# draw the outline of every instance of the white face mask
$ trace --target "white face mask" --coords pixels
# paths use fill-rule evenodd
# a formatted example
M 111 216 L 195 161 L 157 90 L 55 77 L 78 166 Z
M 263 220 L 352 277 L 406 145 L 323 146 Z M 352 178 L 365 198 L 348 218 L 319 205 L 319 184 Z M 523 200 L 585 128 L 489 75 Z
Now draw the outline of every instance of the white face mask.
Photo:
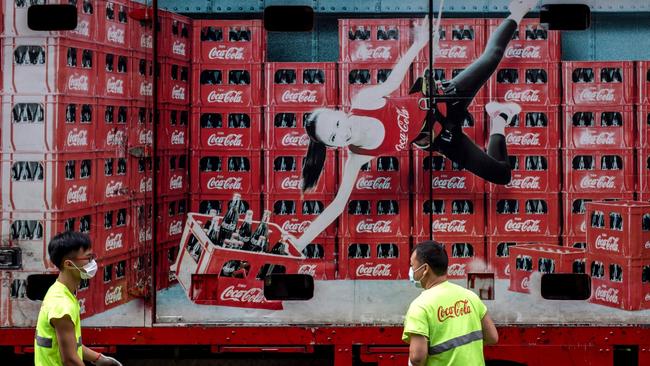
M 425 264 L 423 264 L 414 271 L 412 267 L 409 268 L 409 278 L 410 282 L 414 284 L 416 288 L 423 288 L 423 287 L 420 281 L 422 280 L 415 280 L 414 275 L 414 273 L 420 270 Z
M 81 279 L 90 279 L 94 277 L 98 269 L 97 262 L 93 259 L 88 263 L 81 268 L 81 269 L 76 266 L 75 264 L 71 262 L 76 269 L 79 270 Z

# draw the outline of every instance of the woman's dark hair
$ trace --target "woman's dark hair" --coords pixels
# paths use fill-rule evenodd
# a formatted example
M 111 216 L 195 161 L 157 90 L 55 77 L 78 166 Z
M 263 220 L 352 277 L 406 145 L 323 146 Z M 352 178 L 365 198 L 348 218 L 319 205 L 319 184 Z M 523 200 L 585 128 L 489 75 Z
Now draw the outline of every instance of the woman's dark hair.
M 64 258 L 71 253 L 75 252 L 82 248 L 87 251 L 91 246 L 91 241 L 89 236 L 82 233 L 69 231 L 65 231 L 54 236 L 50 241 L 48 245 L 48 252 L 51 262 L 58 267 L 57 268 L 61 269 Z
M 310 140 L 307 152 L 303 162 L 302 173 L 303 182 L 302 187 L 303 192 L 308 190 L 317 185 L 320 176 L 322 172 L 326 157 L 326 145 L 317 138 L 316 133 L 316 122 L 321 111 L 316 109 L 305 122 L 304 127 Z
M 419 261 L 428 265 L 437 276 L 441 276 L 447 274 L 448 262 L 448 256 L 443 245 L 435 241 L 431 241 L 427 240 L 420 243 L 415 246 L 414 250 Z

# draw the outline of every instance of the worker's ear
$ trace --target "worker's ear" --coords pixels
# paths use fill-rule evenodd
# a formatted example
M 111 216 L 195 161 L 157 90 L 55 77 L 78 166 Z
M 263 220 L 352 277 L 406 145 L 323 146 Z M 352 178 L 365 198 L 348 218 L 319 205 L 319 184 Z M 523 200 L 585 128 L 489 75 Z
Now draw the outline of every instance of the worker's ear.
M 589 29 L 591 17 L 589 5 L 584 4 L 546 4 L 541 6 L 540 11 L 540 23 L 547 25 L 549 30 L 584 30 Z

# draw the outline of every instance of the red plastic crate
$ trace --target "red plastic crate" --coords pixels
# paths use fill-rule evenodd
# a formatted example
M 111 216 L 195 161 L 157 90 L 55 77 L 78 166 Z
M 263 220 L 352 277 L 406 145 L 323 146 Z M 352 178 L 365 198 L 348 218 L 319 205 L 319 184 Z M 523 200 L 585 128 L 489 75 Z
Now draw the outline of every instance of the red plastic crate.
M 339 31 L 340 52 L 339 57 L 340 61 L 345 62 L 369 62 L 394 63 L 405 53 L 410 45 L 410 19 L 393 19 L 339 19 L 338 27 Z M 388 36 L 388 30 L 392 32 Z
M 304 122 L 313 110 L 310 108 L 284 107 L 275 107 L 271 106 L 264 109 L 264 135 L 265 139 L 264 148 L 269 150 L 274 149 L 307 149 L 310 140 L 304 129 Z
M 130 179 L 129 160 L 125 155 L 121 155 L 110 153 L 99 153 L 98 156 L 96 166 L 98 170 L 97 177 L 96 199 L 102 202 L 107 203 L 121 202 L 127 200 L 131 197 L 131 190 L 132 188 Z
M 145 52 L 151 54 L 153 49 L 153 32 L 152 28 L 153 8 L 149 5 L 143 4 L 136 1 L 131 1 L 131 7 L 132 11 L 148 12 L 147 17 L 147 21 L 141 20 L 129 19 L 128 26 L 129 24 L 130 42 L 131 47 L 134 51 L 141 52 Z M 159 18 L 158 23 L 160 23 L 160 18 L 163 12 L 162 10 L 159 10 Z M 162 44 L 161 34 L 159 32 L 159 39 Z M 158 49 L 162 51 L 162 47 Z
M 522 111 L 517 115 L 505 129 L 507 146 L 510 153 L 515 152 L 525 152 L 531 149 L 555 149 L 560 147 L 560 109 L 554 105 L 547 107 L 524 107 Z M 486 140 L 486 148 L 490 140 Z M 490 127 L 486 124 L 486 130 Z
M 563 149 L 563 162 L 565 169 L 563 190 L 568 192 L 583 193 L 629 193 L 633 192 L 635 187 L 634 160 L 634 152 L 629 150 L 583 150 Z M 619 170 L 610 170 L 615 164 Z
M 192 79 L 193 91 L 192 97 L 193 101 L 193 105 L 204 107 L 231 107 L 235 108 L 246 107 L 261 106 L 263 93 L 262 64 L 240 64 L 198 64 L 194 66 L 192 71 L 193 75 Z M 247 80 L 245 75 L 249 75 Z M 247 84 L 241 84 L 247 82 Z
M 127 0 L 108 0 L 96 3 L 96 8 L 98 24 L 98 33 L 97 42 L 101 44 L 127 49 L 131 49 L 131 28 L 129 23 L 136 21 L 128 16 L 132 6 L 132 2 Z
M 646 201 L 650 200 L 650 149 L 637 149 L 638 179 L 638 185 L 637 189 L 638 199 L 642 201 Z
M 99 281 L 95 278 L 85 281 L 81 281 L 80 285 L 75 294 L 80 306 L 80 318 L 84 319 L 95 314 L 95 303 L 94 288 Z
M 353 280 L 387 280 L 408 279 L 408 275 L 410 264 L 410 256 L 409 237 L 393 236 L 386 237 L 378 236 L 377 237 L 355 238 L 348 238 L 342 239 L 340 245 L 339 278 Z
M 158 195 L 170 195 L 181 194 L 189 192 L 189 167 L 190 169 L 189 154 L 187 151 L 160 151 L 154 162 L 158 185 Z
M 334 105 L 338 104 L 336 73 L 336 63 L 331 62 L 325 63 L 273 62 L 275 63 L 265 63 L 266 94 L 266 106 L 301 107 L 317 107 Z
M 157 200 L 159 206 L 158 211 L 161 218 L 158 228 L 158 233 L 157 240 L 162 241 L 174 241 L 178 242 L 182 234 L 189 206 L 189 195 L 185 194 L 180 195 L 165 196 Z
M 510 250 L 517 245 L 532 244 L 559 245 L 559 241 L 558 237 L 540 236 L 531 236 L 527 235 L 520 237 L 511 237 L 489 236 L 487 246 L 487 258 L 490 272 L 491 270 L 497 279 L 506 279 L 510 278 L 511 274 L 514 270 L 510 265 Z
M 634 121 L 634 112 L 632 104 L 623 106 L 600 107 L 576 106 L 564 106 L 565 126 L 564 147 L 578 149 L 615 149 L 632 148 L 635 146 Z
M 192 20 L 188 17 L 171 12 L 164 11 L 159 18 L 162 26 L 159 34 L 160 56 L 173 58 L 189 62 L 191 61 L 191 48 L 192 42 L 191 38 L 192 28 Z
M 390 156 L 379 156 L 367 163 L 357 175 L 352 192 L 354 194 L 409 194 L 409 188 L 410 164 L 408 151 L 403 151 Z M 348 156 L 347 149 L 339 154 L 339 176 L 343 179 L 343 172 Z
M 470 63 L 479 57 L 483 52 L 485 47 L 486 41 L 485 27 L 486 23 L 486 19 L 460 18 L 442 19 L 439 30 L 440 34 L 440 39 L 438 44 L 439 50 L 435 50 L 435 63 Z M 416 61 L 423 62 L 428 64 L 429 60 L 429 51 L 427 46 L 417 56 Z M 422 18 L 413 21 L 421 22 Z
M 500 65 L 489 80 L 489 99 L 501 102 L 514 102 L 520 104 L 523 108 L 545 106 L 552 106 L 559 105 L 560 101 L 560 82 L 559 65 L 556 63 L 525 63 L 527 64 Z M 544 69 L 546 76 L 544 79 L 540 78 L 537 72 Z M 498 81 L 508 79 L 512 81 L 515 71 L 517 75 L 514 83 Z M 535 83 L 536 79 L 545 81 L 540 83 Z M 535 80 L 528 82 L 533 76 L 535 76 Z
M 159 244 L 157 248 L 158 254 L 157 258 L 158 262 L 156 265 L 157 276 L 156 277 L 157 281 L 156 290 L 161 290 L 169 287 L 177 282 L 177 280 L 174 272 L 170 271 L 170 269 L 175 263 L 177 259 L 180 246 L 178 240 L 171 241 Z
M 337 265 L 338 259 L 336 251 L 335 240 L 331 238 L 326 239 L 318 238 L 304 248 L 302 253 L 307 259 L 302 260 L 298 268 L 297 273 L 311 275 L 316 280 L 332 280 L 336 279 Z
M 433 196 L 433 201 L 432 203 L 427 194 L 416 194 L 414 197 L 413 210 L 414 223 L 413 226 L 413 235 L 427 238 L 433 228 L 433 238 L 438 241 L 438 236 L 483 236 L 485 233 L 485 225 L 484 202 L 483 195 L 443 195 L 437 194 Z M 433 221 L 430 227 L 430 213 L 433 209 Z
M 165 150 L 186 150 L 189 145 L 189 132 L 190 108 L 184 106 L 172 104 L 162 105 L 160 110 L 158 134 L 157 138 L 158 142 L 157 148 Z
M 467 170 L 458 170 L 453 162 L 442 155 L 434 153 L 432 159 L 429 158 L 429 152 L 421 151 L 413 151 L 413 171 L 415 177 L 413 191 L 415 193 L 429 193 L 429 184 L 433 187 L 434 193 L 463 193 L 468 194 L 481 193 L 485 191 L 485 181 Z M 430 168 L 434 168 L 433 177 L 430 184 L 429 182 Z
M 0 10 L 0 18 L 1 22 L 0 29 L 3 35 L 9 36 L 32 37 L 36 36 L 39 37 L 46 36 L 70 38 L 90 42 L 96 41 L 97 25 L 97 4 L 95 0 L 91 0 L 79 1 L 75 4 L 71 3 L 67 0 L 51 0 L 46 4 L 54 4 L 76 5 L 77 9 L 77 26 L 74 30 L 68 31 L 54 31 L 48 32 L 31 30 L 28 25 L 28 8 L 34 4 L 44 4 L 44 2 L 14 1 L 6 2 Z
M 264 208 L 272 212 L 270 221 L 281 227 L 284 231 L 297 237 L 301 236 L 306 228 L 311 224 L 314 219 L 318 217 L 327 206 L 330 205 L 334 197 L 331 195 L 315 195 L 303 198 L 298 194 L 264 194 Z M 332 238 L 337 234 L 337 223 L 335 221 L 317 236 L 321 239 Z
M 624 258 L 608 255 L 589 254 L 586 263 L 586 273 L 591 275 L 592 289 L 592 294 L 588 302 L 624 310 L 641 310 L 650 308 L 650 263 L 649 259 Z
M 185 105 L 189 105 L 191 101 L 190 96 L 190 63 L 170 58 L 161 58 L 158 64 L 161 69 L 162 73 L 159 80 L 160 89 L 158 94 L 161 102 Z
M 578 248 L 585 249 L 587 248 L 586 238 L 586 234 L 582 234 L 584 235 L 571 236 L 573 235 L 566 235 L 562 236 L 562 245 L 566 247 Z
M 205 151 L 193 149 L 192 153 L 191 164 L 191 179 L 193 183 L 193 193 L 199 193 L 222 194 L 241 193 L 257 193 L 261 192 L 262 175 L 261 164 L 261 156 L 259 151 Z
M 637 82 L 636 87 L 637 87 L 636 96 L 637 98 L 635 102 L 639 107 L 643 107 L 643 105 L 647 105 L 649 101 L 648 97 L 650 96 L 650 73 L 647 71 L 650 71 L 650 62 L 646 61 L 636 61 L 636 77 Z
M 368 86 L 381 84 L 384 78 L 387 78 L 390 70 L 394 67 L 394 63 L 339 63 L 339 88 L 341 97 L 340 101 L 343 106 L 350 106 L 353 99 L 360 90 Z M 397 90 L 390 95 L 392 96 L 406 96 L 412 84 L 409 75 L 407 74 Z M 363 74 L 363 78 L 357 82 L 357 76 L 361 77 Z M 377 78 L 381 76 L 382 80 Z M 351 77 L 354 80 L 350 81 Z
M 302 168 L 305 157 L 305 152 L 301 150 L 288 150 L 272 151 L 265 151 L 265 172 L 264 193 L 277 194 L 302 194 Z M 313 194 L 335 194 L 337 181 L 336 172 L 336 159 L 334 150 L 328 150 L 326 154 L 325 164 L 317 185 L 313 189 L 305 193 L 309 196 Z
M 485 235 L 497 235 L 507 237 L 520 237 L 524 235 L 540 235 L 558 237 L 560 232 L 560 218 L 559 197 L 557 193 L 543 193 L 530 192 L 526 193 L 501 193 L 488 195 L 488 230 Z
M 131 249 L 131 245 L 132 235 L 130 231 L 131 225 L 131 209 L 129 201 L 115 204 L 106 204 L 98 207 L 95 222 L 97 229 L 97 235 L 93 243 L 93 251 L 100 259 L 122 255 L 128 253 Z
M 216 107 L 204 108 L 193 107 L 192 110 L 191 134 L 192 142 L 191 144 L 193 149 L 199 148 L 205 151 L 244 150 L 257 150 L 261 148 L 262 119 L 261 110 L 257 107 L 227 108 L 218 108 Z
M 636 140 L 636 147 L 643 148 L 650 148 L 650 108 L 644 105 L 637 105 L 636 109 L 637 113 L 637 120 L 636 125 L 638 136 Z
M 150 146 L 153 142 L 153 110 L 151 102 L 136 101 L 131 104 L 131 116 L 128 128 L 128 147 L 147 145 Z
M 587 254 L 584 249 L 541 244 L 530 244 L 528 245 L 518 245 L 510 248 L 509 264 L 511 269 L 510 282 L 509 290 L 524 293 L 530 293 L 529 286 L 530 277 L 534 271 L 542 273 L 581 273 L 580 268 L 584 263 Z
M 509 157 L 512 170 L 510 183 L 506 185 L 499 185 L 488 182 L 489 192 L 494 193 L 527 192 L 560 192 L 560 162 L 558 150 L 554 149 L 529 149 L 525 152 L 509 152 Z
M 445 63 L 436 61 L 434 68 L 434 73 L 433 77 L 434 81 L 438 81 L 443 82 L 453 80 L 451 79 L 468 67 L 471 63 Z M 487 85 L 483 85 L 478 91 L 470 105 L 470 111 L 475 117 L 479 113 L 484 115 L 484 105 L 487 101 L 488 91 Z M 428 78 L 429 63 L 417 62 L 413 64 L 413 74 L 412 78 L 413 82 L 419 77 Z M 482 115 L 480 119 L 484 119 Z M 473 138 L 476 136 L 470 136 Z
M 105 99 L 99 99 L 96 109 L 97 120 L 95 144 L 97 149 L 101 151 L 124 152 L 128 142 L 129 125 L 133 117 L 132 104 L 127 100 Z
M 631 258 L 650 258 L 650 203 L 637 201 L 619 201 L 615 202 L 590 202 L 586 204 L 587 234 L 587 243 L 590 253 L 611 256 L 621 256 Z
M 250 63 L 260 63 L 265 61 L 267 36 L 261 20 L 193 20 L 193 36 L 192 57 L 194 63 L 215 64 L 233 63 L 237 64 Z M 237 41 L 236 38 L 241 38 L 243 28 L 250 31 L 250 41 Z M 215 31 L 221 31 L 221 38 Z M 230 36 L 230 31 L 234 31 L 232 39 Z
M 96 308 L 98 313 L 106 311 L 128 302 L 129 298 L 127 279 L 130 269 L 128 265 L 129 261 L 129 254 L 119 256 L 99 259 L 96 285 L 95 302 Z
M 408 195 L 400 194 L 385 195 L 379 196 L 367 193 L 365 194 L 353 194 L 346 204 L 344 210 L 341 215 L 341 223 L 340 238 L 349 238 L 353 239 L 383 237 L 387 236 L 402 237 L 408 237 L 411 233 L 409 199 Z
M 96 92 L 99 97 L 108 98 L 130 99 L 131 95 L 131 79 L 133 62 L 130 57 L 132 52 L 126 49 L 109 47 L 103 47 L 98 49 L 97 85 Z
M 448 264 L 447 277 L 451 279 L 467 279 L 467 273 L 476 272 L 486 272 L 485 241 L 483 236 L 465 236 L 452 234 L 451 236 L 434 236 L 434 240 L 444 246 L 449 260 Z M 415 237 L 413 244 L 414 249 L 420 243 L 428 240 L 428 236 L 423 237 Z
M 208 215 L 211 209 L 216 210 L 218 215 L 223 215 L 227 212 L 227 208 L 232 198 L 232 194 L 200 194 L 190 193 L 190 212 Z M 260 194 L 242 194 L 241 197 L 242 205 L 240 208 L 240 213 L 245 213 L 248 209 L 253 210 L 254 214 L 254 220 L 259 220 L 262 216 L 262 203 Z
M 141 198 L 153 191 L 153 159 L 150 157 L 140 157 L 128 156 L 129 162 L 128 172 L 130 189 L 129 190 L 134 197 Z
M 547 62 L 559 62 L 561 59 L 561 31 L 548 31 L 542 27 L 538 19 L 523 19 L 519 24 L 514 38 L 509 43 L 506 49 L 502 63 Z M 503 21 L 503 19 L 488 19 L 487 26 L 488 35 L 493 34 L 496 29 Z M 545 38 L 539 39 L 536 37 L 545 33 Z
M 563 211 L 563 235 L 568 236 L 578 236 L 582 237 L 582 241 L 585 242 L 588 219 L 586 213 L 586 203 L 593 201 L 633 200 L 634 196 L 632 193 L 626 194 L 618 194 L 615 196 L 603 193 L 562 193 Z
M 131 94 L 132 98 L 136 100 L 149 101 L 153 98 L 153 63 L 151 53 L 139 52 L 131 52 Z M 163 82 L 159 83 L 159 88 L 162 87 Z
M 154 234 L 152 225 L 153 219 L 153 209 L 151 201 L 145 199 L 139 198 L 137 199 L 131 200 L 131 219 L 132 219 L 129 231 L 132 235 L 132 247 L 134 251 L 143 252 L 147 252 L 154 241 Z
M 563 72 L 562 76 L 564 84 L 564 104 L 571 105 L 595 105 L 599 106 L 614 105 L 628 105 L 634 103 L 634 67 L 632 61 L 615 61 L 611 62 L 562 62 Z M 615 78 L 620 78 L 620 82 L 608 82 L 614 79 L 607 70 L 602 69 L 618 69 L 618 74 Z M 589 75 L 588 72 L 582 72 L 578 69 L 589 69 L 593 74 Z M 573 81 L 581 79 L 588 80 L 586 81 Z M 587 81 L 593 79 L 593 81 Z

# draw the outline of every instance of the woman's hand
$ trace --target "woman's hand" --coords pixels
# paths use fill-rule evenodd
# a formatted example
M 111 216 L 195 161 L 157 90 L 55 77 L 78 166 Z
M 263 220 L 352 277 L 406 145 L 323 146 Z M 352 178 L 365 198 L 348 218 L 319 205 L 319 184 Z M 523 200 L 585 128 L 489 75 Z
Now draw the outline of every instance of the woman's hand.
M 430 32 L 428 16 L 425 16 L 424 19 L 414 24 L 414 42 L 412 46 L 420 49 L 424 48 L 427 44 L 430 38 Z

